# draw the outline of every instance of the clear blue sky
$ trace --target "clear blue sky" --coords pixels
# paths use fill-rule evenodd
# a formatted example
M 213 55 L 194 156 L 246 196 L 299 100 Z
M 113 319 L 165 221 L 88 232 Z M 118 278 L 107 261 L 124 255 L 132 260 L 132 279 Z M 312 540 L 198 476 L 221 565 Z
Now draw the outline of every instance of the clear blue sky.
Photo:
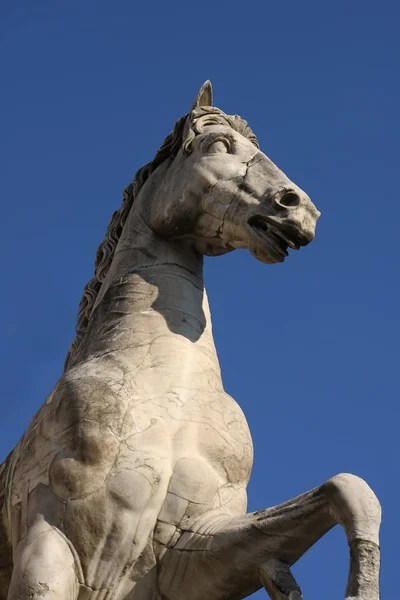
M 213 82 L 216 106 L 247 119 L 258 136 L 263 150 L 299 185 L 308 192 L 322 213 L 315 242 L 282 265 L 264 266 L 243 251 L 206 261 L 206 280 L 226 389 L 240 402 L 248 418 L 255 445 L 255 463 L 249 490 L 250 511 L 284 501 L 343 471 L 356 473 L 368 481 L 383 503 L 382 554 L 382 596 L 394 600 L 398 595 L 399 400 L 399 268 L 398 233 L 400 210 L 398 185 L 400 84 L 399 3 L 394 1 L 221 2 L 152 2 L 73 0 L 3 0 L 1 7 L 1 190 L 2 206 L 1 351 L 2 381 L 0 459 L 12 448 L 58 378 L 71 339 L 82 288 L 91 275 L 95 253 L 112 211 L 120 205 L 121 191 L 139 167 L 150 160 L 177 119 L 187 112 L 201 83 L 209 77 Z M 294 568 L 307 600 L 343 598 L 348 564 L 345 534 L 337 527 Z

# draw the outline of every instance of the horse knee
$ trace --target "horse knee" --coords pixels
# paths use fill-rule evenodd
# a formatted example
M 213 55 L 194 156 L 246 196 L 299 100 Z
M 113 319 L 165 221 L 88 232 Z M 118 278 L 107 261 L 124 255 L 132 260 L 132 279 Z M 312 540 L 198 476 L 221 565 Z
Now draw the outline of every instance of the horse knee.
M 365 481 L 359 477 L 352 474 L 343 473 L 333 477 L 323 484 L 321 489 L 324 492 L 328 499 L 330 513 L 338 523 L 342 525 L 346 532 L 349 543 L 357 539 L 369 541 L 379 545 L 379 529 L 381 518 L 381 506 L 375 494 Z

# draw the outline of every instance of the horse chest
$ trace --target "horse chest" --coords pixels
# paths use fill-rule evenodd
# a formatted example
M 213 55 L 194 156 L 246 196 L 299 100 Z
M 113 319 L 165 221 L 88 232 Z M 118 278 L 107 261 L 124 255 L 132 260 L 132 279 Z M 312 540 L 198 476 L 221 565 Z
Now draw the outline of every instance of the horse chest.
M 232 514 L 241 514 L 245 512 L 247 503 L 246 488 L 252 464 L 253 453 L 250 435 L 244 415 L 234 400 L 224 393 L 206 402 L 192 401 L 187 404 L 184 416 L 181 416 L 180 425 L 174 436 L 173 445 L 173 471 L 169 483 L 167 493 L 159 518 L 159 529 L 161 541 L 173 531 L 174 526 L 182 530 L 189 529 L 198 518 L 212 510 L 221 509 Z
M 247 422 L 242 411 L 236 402 L 228 394 L 220 393 L 210 396 L 198 395 L 186 406 L 185 417 L 185 426 L 181 428 L 175 440 L 175 446 L 185 454 L 189 448 L 196 448 L 196 454 L 202 457 L 213 469 L 217 474 L 220 486 L 229 483 L 237 485 L 247 484 L 252 466 L 253 454 L 252 442 Z

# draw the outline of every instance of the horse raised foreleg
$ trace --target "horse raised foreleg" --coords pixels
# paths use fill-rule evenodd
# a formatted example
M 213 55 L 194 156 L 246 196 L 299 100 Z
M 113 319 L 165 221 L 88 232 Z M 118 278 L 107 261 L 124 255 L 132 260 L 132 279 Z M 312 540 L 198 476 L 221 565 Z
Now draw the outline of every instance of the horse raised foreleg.
M 162 596 L 170 600 L 232 600 L 246 597 L 264 585 L 272 600 L 296 600 L 302 597 L 300 589 L 290 572 L 290 567 L 334 525 L 341 524 L 345 530 L 350 546 L 350 573 L 345 600 L 379 600 L 379 556 L 378 537 L 380 521 L 380 505 L 375 495 L 365 482 L 356 476 L 344 474 L 333 477 L 321 486 L 278 506 L 235 518 L 215 512 L 201 518 L 191 532 L 185 532 L 174 547 L 167 550 L 161 561 L 160 570 L 160 588 Z

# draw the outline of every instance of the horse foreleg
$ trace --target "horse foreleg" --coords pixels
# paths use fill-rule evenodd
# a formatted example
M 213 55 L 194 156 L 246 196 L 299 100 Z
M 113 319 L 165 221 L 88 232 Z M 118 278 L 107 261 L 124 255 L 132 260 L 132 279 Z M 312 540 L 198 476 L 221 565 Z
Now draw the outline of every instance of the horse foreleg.
M 43 521 L 38 521 L 38 523 L 31 527 L 24 538 L 17 545 L 14 555 L 14 568 L 7 600 L 76 600 L 78 596 L 79 586 L 76 574 L 74 558 L 67 542 L 58 531 Z
M 160 570 L 160 587 L 163 597 L 176 600 L 223 600 L 244 598 L 264 586 L 273 600 L 296 600 L 302 597 L 300 589 L 290 572 L 290 567 L 334 525 L 341 524 L 346 532 L 350 548 L 350 573 L 345 600 L 379 600 L 379 552 L 378 539 L 380 520 L 380 505 L 375 495 L 366 483 L 355 475 L 343 474 L 334 477 L 319 487 L 278 506 L 235 518 L 216 513 L 201 518 L 191 532 L 185 532 L 173 548 L 168 549 L 161 561 Z
M 277 524 L 278 528 L 288 526 L 288 531 L 282 530 L 282 540 L 276 530 L 280 553 L 275 556 L 282 561 L 280 565 L 270 561 L 263 564 L 260 571 L 263 584 L 270 593 L 276 591 L 276 599 L 280 598 L 279 591 L 286 590 L 286 596 L 290 591 L 294 600 L 299 588 L 291 584 L 288 567 L 296 561 L 329 529 L 339 523 L 345 530 L 350 548 L 350 571 L 346 594 L 346 599 L 379 600 L 379 530 L 381 515 L 380 505 L 374 493 L 362 479 L 350 474 L 343 474 L 332 478 L 320 487 L 270 511 L 261 511 L 255 517 L 262 529 L 268 533 L 274 528 L 273 521 L 281 513 L 284 521 Z

